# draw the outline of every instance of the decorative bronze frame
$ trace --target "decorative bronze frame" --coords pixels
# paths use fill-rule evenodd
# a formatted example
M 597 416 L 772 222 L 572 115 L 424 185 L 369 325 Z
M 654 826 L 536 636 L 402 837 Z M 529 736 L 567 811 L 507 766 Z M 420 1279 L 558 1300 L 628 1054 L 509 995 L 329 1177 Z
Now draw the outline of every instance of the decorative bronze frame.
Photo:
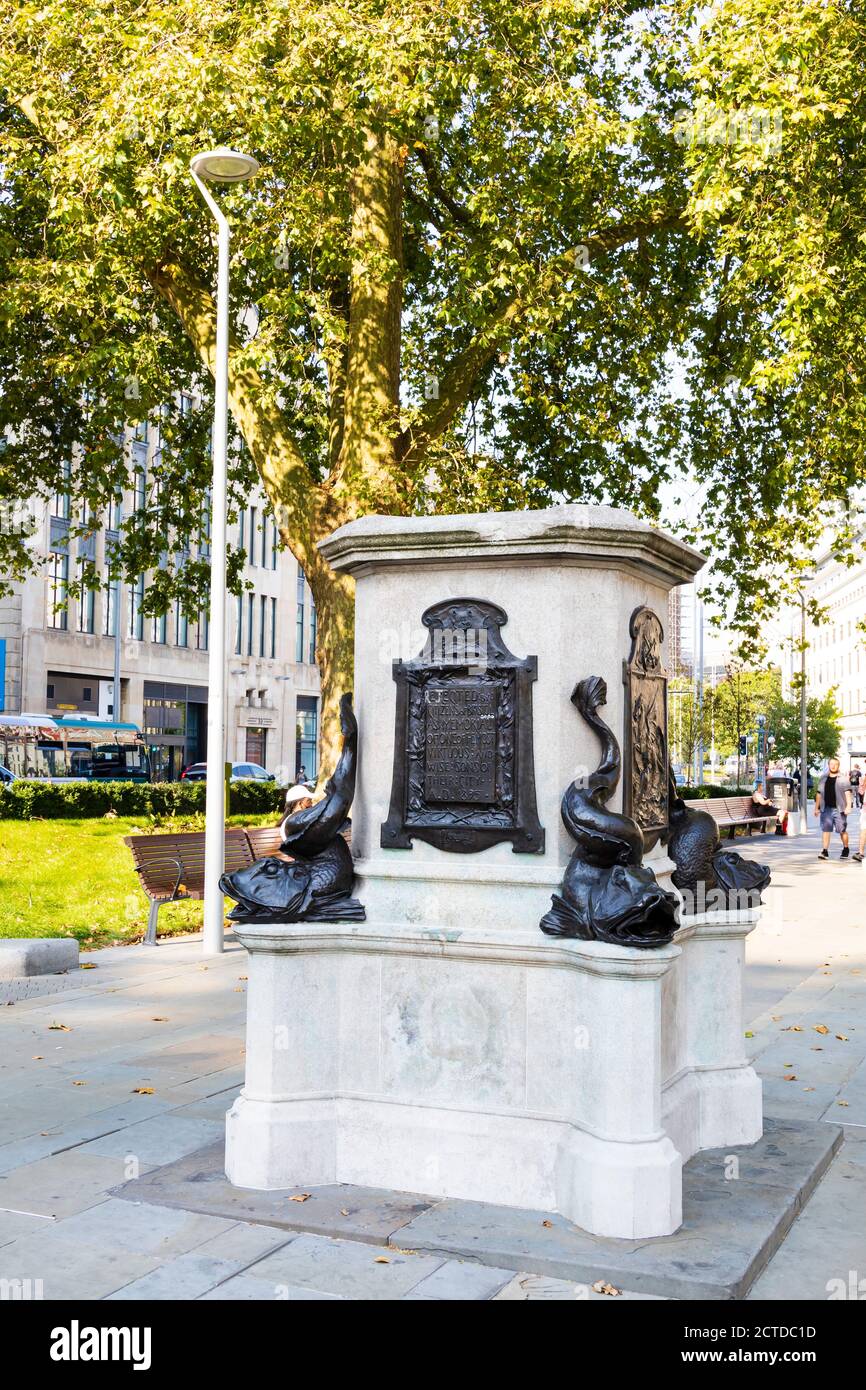
M 414 837 L 455 853 L 472 853 L 509 839 L 515 853 L 543 853 L 545 838 L 536 809 L 532 725 L 532 683 L 537 679 L 537 657 L 518 658 L 505 646 L 500 629 L 508 620 L 503 608 L 484 600 L 465 598 L 443 601 L 429 607 L 421 617 L 430 634 L 420 655 L 406 662 L 394 661 L 392 673 L 397 689 L 392 791 L 388 818 L 381 828 L 381 846 L 410 850 Z M 493 797 L 485 797 L 486 783 L 480 783 L 473 798 L 462 801 L 434 801 L 426 795 L 425 780 L 427 713 L 430 692 L 451 689 L 485 693 L 495 708 L 494 765 L 492 775 Z
M 668 829 L 669 812 L 667 700 L 668 674 L 662 664 L 661 645 L 665 632 L 657 614 L 647 606 L 640 606 L 632 613 L 628 629 L 633 642 L 628 659 L 622 664 L 625 689 L 624 716 L 624 747 L 623 812 L 639 825 L 644 835 L 646 849 L 651 848 Z

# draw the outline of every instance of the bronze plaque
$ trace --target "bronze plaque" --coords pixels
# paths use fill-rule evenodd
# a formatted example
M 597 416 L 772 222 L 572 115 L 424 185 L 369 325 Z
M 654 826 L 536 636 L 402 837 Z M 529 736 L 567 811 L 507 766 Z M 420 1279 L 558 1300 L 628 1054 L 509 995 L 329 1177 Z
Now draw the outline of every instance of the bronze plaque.
M 629 628 L 632 644 L 628 660 L 624 664 L 625 712 L 623 812 L 637 822 L 644 834 L 646 849 L 650 848 L 668 828 L 669 802 L 667 714 L 667 673 L 662 665 L 661 644 L 665 633 L 658 615 L 648 607 L 642 605 L 632 613 Z
M 536 657 L 517 658 L 506 646 L 499 631 L 508 619 L 503 609 L 484 600 L 460 599 L 433 604 L 421 617 L 429 635 L 421 654 L 415 660 L 394 662 L 393 677 L 397 686 L 396 728 L 390 813 L 380 833 L 384 848 L 410 848 L 415 837 L 456 853 L 476 852 L 500 841 L 510 840 L 515 852 L 542 853 L 545 835 L 537 819 L 532 742 L 532 686 L 537 674 Z

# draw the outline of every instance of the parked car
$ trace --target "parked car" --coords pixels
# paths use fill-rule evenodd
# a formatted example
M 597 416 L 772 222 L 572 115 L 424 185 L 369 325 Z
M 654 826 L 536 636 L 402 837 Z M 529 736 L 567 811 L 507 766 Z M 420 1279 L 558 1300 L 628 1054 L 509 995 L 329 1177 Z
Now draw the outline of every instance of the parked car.
M 232 763 L 231 781 L 251 780 L 273 782 L 275 781 L 275 776 L 259 765 L 248 763 Z
M 17 779 L 14 773 L 4 765 L 0 764 L 0 784 L 7 785 L 13 782 Z
M 274 782 L 275 776 L 259 765 L 248 763 L 232 763 L 231 768 L 231 781 L 252 780 Z M 181 780 L 199 781 L 206 780 L 207 772 L 207 765 L 204 761 L 189 765 L 181 774 Z
M 181 780 L 199 781 L 206 779 L 207 768 L 207 764 L 203 762 L 199 762 L 187 766 L 181 773 Z

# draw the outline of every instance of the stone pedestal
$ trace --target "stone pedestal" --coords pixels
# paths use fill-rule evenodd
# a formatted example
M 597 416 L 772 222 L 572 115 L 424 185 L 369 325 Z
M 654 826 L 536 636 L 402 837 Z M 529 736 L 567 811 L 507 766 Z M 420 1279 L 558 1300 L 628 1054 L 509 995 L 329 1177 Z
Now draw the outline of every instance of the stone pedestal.
M 228 1116 L 228 1178 L 241 1186 L 270 1189 L 345 1183 L 421 1192 L 560 1212 L 589 1232 L 633 1238 L 670 1233 L 681 1222 L 681 1157 L 662 1126 L 661 1017 L 663 983 L 681 953 L 675 945 L 648 952 L 591 942 L 547 940 L 538 930 L 441 931 L 389 925 L 237 928 L 237 936 L 251 952 L 248 993 L 249 1029 L 245 1089 Z
M 331 565 L 356 577 L 356 707 L 360 734 L 359 774 L 353 813 L 352 851 L 368 922 L 237 927 L 236 934 L 250 951 L 246 1084 L 228 1118 L 227 1173 L 236 1185 L 267 1189 L 344 1182 L 556 1211 L 594 1234 L 635 1239 L 669 1234 L 681 1223 L 681 1162 L 700 1146 L 751 1142 L 760 1132 L 760 1093 L 743 1057 L 741 1007 L 742 941 L 753 920 L 694 920 L 671 945 L 649 951 L 545 937 L 538 928 L 574 847 L 559 818 L 565 786 L 599 763 L 598 741 L 569 702 L 576 681 L 593 674 L 607 680 L 606 721 L 621 740 L 624 715 L 623 669 L 632 612 L 648 604 L 667 626 L 667 592 L 696 573 L 702 557 L 675 540 L 614 509 L 571 506 L 530 513 L 407 519 L 370 517 L 344 526 L 321 545 Z M 535 801 L 545 840 L 542 853 L 515 853 L 508 842 L 460 854 L 416 838 L 409 849 L 382 848 L 380 837 L 391 803 L 397 706 L 392 662 L 416 658 L 427 638 L 420 616 L 433 605 L 460 598 L 498 605 L 508 616 L 501 635 L 517 658 L 537 657 L 537 679 L 532 686 Z M 658 845 L 646 859 L 664 884 L 672 866 Z M 621 787 L 608 806 L 621 809 Z

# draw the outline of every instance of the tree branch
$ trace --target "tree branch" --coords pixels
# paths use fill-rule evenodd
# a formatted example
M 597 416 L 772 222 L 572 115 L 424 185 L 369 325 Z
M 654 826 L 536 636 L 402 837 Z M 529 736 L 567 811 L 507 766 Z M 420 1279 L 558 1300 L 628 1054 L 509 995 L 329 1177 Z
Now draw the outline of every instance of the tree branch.
M 315 539 L 323 534 L 324 518 L 331 506 L 325 490 L 315 483 L 277 404 L 268 401 L 264 383 L 253 367 L 240 365 L 241 349 L 235 334 L 229 336 L 229 406 L 259 473 L 286 540 L 290 534 L 293 551 L 309 552 L 312 558 Z M 216 359 L 216 309 L 209 290 L 188 267 L 176 260 L 166 260 L 145 272 L 150 283 L 174 312 L 207 370 L 214 376 Z
M 415 423 L 401 432 L 396 445 L 397 456 L 405 466 L 417 467 L 432 443 L 445 431 L 469 398 L 473 385 L 511 337 L 515 327 L 531 305 L 532 299 L 512 291 L 502 299 L 468 345 L 455 356 L 438 381 L 438 397 L 428 402 Z M 533 291 L 533 297 L 541 296 L 559 279 L 634 240 L 665 231 L 685 229 L 687 225 L 683 210 L 678 209 L 627 223 L 618 223 L 594 233 L 583 242 L 554 257 L 543 266 Z

